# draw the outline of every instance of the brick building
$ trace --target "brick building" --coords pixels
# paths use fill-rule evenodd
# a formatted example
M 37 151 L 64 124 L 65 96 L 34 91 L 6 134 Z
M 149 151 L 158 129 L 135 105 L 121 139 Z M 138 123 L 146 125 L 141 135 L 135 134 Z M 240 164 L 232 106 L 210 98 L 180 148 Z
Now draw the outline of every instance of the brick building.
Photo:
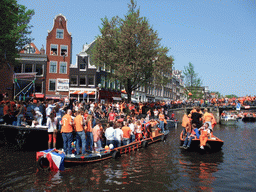
M 69 76 L 70 70 L 69 70 L 72 57 L 72 40 L 71 33 L 68 32 L 67 27 L 67 21 L 66 17 L 61 14 L 55 16 L 52 31 L 48 31 L 48 35 L 46 41 L 46 53 L 48 57 L 46 73 L 46 98 L 61 98 L 65 97 L 69 95 Z

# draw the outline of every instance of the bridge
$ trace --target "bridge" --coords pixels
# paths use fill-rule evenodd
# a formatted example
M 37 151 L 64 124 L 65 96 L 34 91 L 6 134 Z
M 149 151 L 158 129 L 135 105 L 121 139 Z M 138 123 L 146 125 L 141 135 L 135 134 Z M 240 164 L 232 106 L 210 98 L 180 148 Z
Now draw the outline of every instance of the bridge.
M 220 114 L 224 111 L 234 111 L 236 110 L 236 106 L 228 106 L 214 107 L 210 106 L 212 107 L 201 107 L 201 111 L 202 110 L 205 108 L 209 109 L 208 110 L 208 112 L 212 113 L 216 119 L 217 123 L 221 122 L 220 121 Z M 181 124 L 184 113 L 189 114 L 190 112 L 193 108 L 191 107 L 186 107 L 182 108 L 171 109 L 170 108 L 169 113 L 175 112 L 174 113 L 177 120 L 178 118 L 179 124 L 180 122 Z M 240 111 L 256 110 L 256 106 L 242 106 L 240 109 Z

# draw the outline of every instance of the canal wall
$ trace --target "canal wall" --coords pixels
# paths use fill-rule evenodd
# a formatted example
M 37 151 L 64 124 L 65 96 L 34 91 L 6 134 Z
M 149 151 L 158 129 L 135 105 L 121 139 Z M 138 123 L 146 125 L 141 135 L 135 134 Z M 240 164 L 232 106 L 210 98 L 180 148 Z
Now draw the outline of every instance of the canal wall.
M 175 117 L 178 121 L 178 123 L 182 123 L 182 119 L 185 113 L 188 114 L 189 114 L 192 109 L 193 108 L 179 108 L 177 109 L 171 109 L 169 110 L 169 114 L 170 114 L 174 113 L 175 115 Z M 220 120 L 219 108 L 210 107 L 206 108 L 208 109 L 208 112 L 212 113 L 214 116 L 218 124 Z M 202 111 L 205 108 L 201 108 Z

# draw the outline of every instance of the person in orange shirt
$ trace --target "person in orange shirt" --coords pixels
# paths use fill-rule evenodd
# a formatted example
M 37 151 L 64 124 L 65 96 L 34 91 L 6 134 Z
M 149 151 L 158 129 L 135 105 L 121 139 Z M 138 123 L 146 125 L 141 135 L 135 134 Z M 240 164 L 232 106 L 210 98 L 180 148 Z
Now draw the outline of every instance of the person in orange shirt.
M 61 122 L 62 126 L 61 130 L 63 141 L 63 147 L 65 154 L 70 155 L 72 154 L 71 147 L 72 140 L 72 136 L 73 126 L 72 128 L 73 122 L 71 116 L 72 115 L 72 111 L 69 109 L 68 109 L 66 114 L 62 117 L 62 121 Z
M 86 129 L 85 127 L 86 136 L 87 140 L 86 138 L 86 149 L 90 151 L 93 151 L 93 142 L 94 144 L 93 138 L 92 127 L 93 129 L 92 124 L 92 115 L 88 115 L 86 123 Z
M 85 154 L 86 140 L 84 129 L 84 124 L 83 111 L 80 109 L 79 108 L 78 115 L 75 117 L 74 122 L 74 129 L 76 132 L 76 154 L 79 155 L 80 151 L 80 147 L 82 143 L 82 154 Z
M 128 145 L 130 140 L 130 138 L 131 130 L 129 126 L 127 126 L 127 122 L 124 121 L 123 124 L 125 125 L 122 127 L 123 135 L 123 145 Z
M 210 129 L 212 129 L 212 122 L 214 118 L 213 114 L 212 113 L 208 113 L 208 109 L 206 108 L 205 107 L 204 112 L 205 112 L 203 116 L 203 122 L 204 124 L 208 123 Z
M 209 125 L 207 122 L 206 124 L 197 130 L 201 131 L 200 138 L 199 136 L 200 142 L 200 148 L 203 149 L 204 149 L 204 145 L 205 146 L 208 139 L 209 136 L 210 138 L 210 132 Z
M 8 124 L 12 124 L 10 114 L 10 104 L 6 102 L 3 109 L 3 113 L 4 117 L 3 115 L 4 122 L 8 125 Z

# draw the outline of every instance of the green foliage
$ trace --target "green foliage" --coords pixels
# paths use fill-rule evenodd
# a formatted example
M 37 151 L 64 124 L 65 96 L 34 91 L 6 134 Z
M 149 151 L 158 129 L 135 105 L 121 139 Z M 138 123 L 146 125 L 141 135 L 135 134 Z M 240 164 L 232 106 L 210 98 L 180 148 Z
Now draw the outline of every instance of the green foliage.
M 227 95 L 224 97 L 229 98 L 238 98 L 238 96 L 234 94 L 229 94 L 231 95 Z
M 31 18 L 34 14 L 34 11 L 29 9 L 27 11 L 25 6 L 17 4 L 17 0 L 2 0 L 0 4 L 1 15 L 0 20 L 0 53 L 1 63 L 0 68 L 3 64 L 8 63 L 14 63 L 18 53 L 23 47 L 25 45 L 31 42 L 33 40 L 28 36 L 32 33 L 30 30 L 32 26 L 29 25 Z
M 123 20 L 117 16 L 109 20 L 106 18 L 102 19 L 102 26 L 100 29 L 101 36 L 98 36 L 95 44 L 92 50 L 92 62 L 97 66 L 103 67 L 105 63 L 107 69 L 109 67 L 115 72 L 111 74 L 111 78 L 118 80 L 125 88 L 128 95 L 128 100 L 130 100 L 131 92 L 141 86 L 145 86 L 149 81 L 153 81 L 158 84 L 165 84 L 169 79 L 170 81 L 168 74 L 170 74 L 172 69 L 173 59 L 167 56 L 168 48 L 160 46 L 160 40 L 156 31 L 153 30 L 149 25 L 148 20 L 144 17 L 140 17 L 139 9 L 136 9 L 136 5 L 133 0 L 131 0 L 131 3 L 128 7 L 129 9 L 127 14 Z
M 194 69 L 194 65 L 190 62 L 189 61 L 189 66 L 185 66 L 184 69 L 183 74 L 184 72 L 186 84 L 187 87 L 198 87 L 202 86 L 202 82 L 201 78 L 199 78 L 197 73 L 196 73 Z

